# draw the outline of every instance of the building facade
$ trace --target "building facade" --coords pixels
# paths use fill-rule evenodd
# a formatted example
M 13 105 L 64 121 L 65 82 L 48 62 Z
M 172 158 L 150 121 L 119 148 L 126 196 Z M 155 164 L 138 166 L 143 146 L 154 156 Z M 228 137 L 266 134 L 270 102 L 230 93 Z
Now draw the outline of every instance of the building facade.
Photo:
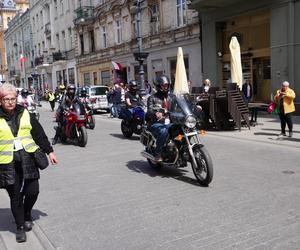
M 28 8 L 25 12 L 19 11 L 15 17 L 9 22 L 8 27 L 5 33 L 6 57 L 7 55 L 8 76 L 7 81 L 19 87 L 27 88 L 33 83 L 32 74 L 34 70 L 33 63 L 33 47 L 31 31 L 30 18 L 29 12 Z
M 133 53 L 138 51 L 137 36 L 136 15 L 137 11 L 135 1 L 116 0 L 78 1 L 75 11 L 76 15 L 74 20 L 76 36 L 75 36 L 78 79 L 80 85 L 110 85 L 119 80 L 121 74 L 121 79 L 126 82 L 132 79 L 139 79 L 139 64 L 135 59 Z M 200 85 L 202 81 L 202 75 L 198 72 L 201 67 L 201 49 L 199 37 L 200 32 L 197 12 L 188 8 L 185 0 L 176 1 L 170 0 L 148 0 L 142 1 L 141 10 L 141 27 L 142 45 L 143 51 L 149 53 L 148 57 L 144 62 L 145 79 L 151 82 L 159 75 L 164 74 L 168 75 L 174 80 L 176 65 L 176 58 L 178 47 L 182 47 L 184 52 L 185 64 L 189 80 L 195 85 Z
M 202 0 L 192 0 L 192 6 L 198 10 L 200 16 L 202 31 L 201 35 L 203 50 L 203 73 L 205 77 L 211 78 L 213 83 L 217 86 L 222 86 L 231 81 L 230 76 L 230 53 L 228 48 L 230 39 L 233 35 L 237 37 L 240 42 L 243 72 L 244 79 L 250 79 L 253 85 L 254 95 L 254 100 L 269 102 L 273 95 L 276 89 L 280 88 L 282 81 L 286 80 L 290 82 L 290 86 L 295 90 L 297 96 L 296 100 L 299 107 L 300 85 L 300 72 L 296 67 L 300 62 L 300 1 L 296 0 L 255 0 L 251 1 L 233 0 L 218 0 L 214 1 Z
M 38 81 L 41 89 L 49 88 L 54 90 L 59 84 L 74 84 L 77 82 L 76 75 L 76 68 L 74 36 L 74 26 L 73 22 L 74 16 L 74 3 L 70 0 L 30 0 L 30 17 L 33 35 L 34 53 L 34 64 L 38 77 Z
M 9 79 L 9 75 L 10 73 L 14 73 L 14 75 L 19 75 L 17 74 L 18 69 L 17 68 L 11 69 L 9 69 L 7 65 L 6 50 L 5 46 L 4 35 L 8 27 L 9 22 L 12 20 L 19 10 L 20 11 L 25 12 L 28 7 L 28 0 L 18 0 L 13 1 L 7 0 L 3 0 L 1 1 L 0 2 L 0 54 L 0 81 L 6 81 Z M 8 72 L 11 70 L 13 72 Z

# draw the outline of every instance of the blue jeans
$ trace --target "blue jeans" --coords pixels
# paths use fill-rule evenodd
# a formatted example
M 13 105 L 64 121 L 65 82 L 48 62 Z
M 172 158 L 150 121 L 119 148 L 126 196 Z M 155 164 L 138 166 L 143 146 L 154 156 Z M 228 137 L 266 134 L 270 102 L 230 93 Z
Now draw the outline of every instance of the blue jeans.
M 120 106 L 119 108 L 120 105 L 118 104 L 113 104 L 111 108 L 111 113 L 113 117 L 119 117 Z
M 156 139 L 156 146 L 155 153 L 156 155 L 161 154 L 163 148 L 166 143 L 168 137 L 168 133 L 169 129 L 171 126 L 171 124 L 169 124 L 155 123 L 151 125 L 151 131 L 153 135 Z

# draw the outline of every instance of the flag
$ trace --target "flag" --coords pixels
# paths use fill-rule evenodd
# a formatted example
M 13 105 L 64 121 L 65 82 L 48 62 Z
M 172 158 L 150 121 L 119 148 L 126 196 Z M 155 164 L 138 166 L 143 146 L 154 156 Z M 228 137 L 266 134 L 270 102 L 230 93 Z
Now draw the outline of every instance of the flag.
M 20 56 L 19 63 L 21 72 L 23 69 L 24 71 L 24 64 L 26 61 L 27 60 L 25 56 L 21 53 Z
M 113 68 L 116 70 L 118 70 L 122 71 L 122 65 L 119 63 L 112 61 Z

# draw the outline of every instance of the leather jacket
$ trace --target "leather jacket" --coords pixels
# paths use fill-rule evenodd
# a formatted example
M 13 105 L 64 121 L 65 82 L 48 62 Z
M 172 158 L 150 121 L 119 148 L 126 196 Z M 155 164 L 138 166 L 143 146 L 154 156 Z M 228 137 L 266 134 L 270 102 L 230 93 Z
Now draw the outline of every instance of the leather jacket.
M 171 104 L 172 98 L 170 95 L 162 93 L 163 92 L 156 92 L 156 93 L 150 96 L 147 101 L 147 108 L 146 121 L 152 125 L 152 124 L 157 122 L 162 123 L 164 123 L 164 120 L 157 121 L 156 116 L 156 112 L 161 112 L 163 113 L 170 110 L 169 109 Z M 168 108 L 166 111 L 163 107 L 163 104 L 165 99 L 166 99 L 169 105 L 168 104 Z

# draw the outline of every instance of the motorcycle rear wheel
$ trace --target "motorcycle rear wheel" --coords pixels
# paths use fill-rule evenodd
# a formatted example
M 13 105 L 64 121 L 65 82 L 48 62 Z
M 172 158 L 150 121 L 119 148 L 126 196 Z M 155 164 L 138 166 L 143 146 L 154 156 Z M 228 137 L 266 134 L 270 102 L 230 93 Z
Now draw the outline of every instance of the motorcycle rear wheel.
M 88 117 L 88 122 L 87 122 L 89 130 L 90 129 L 94 129 L 95 127 L 95 119 L 93 115 L 92 115 Z
M 83 126 L 81 127 L 80 127 L 78 131 L 79 133 L 78 141 L 78 145 L 81 147 L 85 147 L 86 146 L 88 137 L 87 136 L 87 131 L 85 127 Z
M 192 162 L 191 164 L 194 174 L 199 184 L 203 186 L 208 186 L 211 181 L 212 181 L 213 177 L 213 165 L 212 160 L 208 152 L 204 146 L 201 147 L 200 145 L 193 148 L 193 151 L 197 165 L 195 166 Z
M 131 130 L 129 123 L 128 125 L 125 120 L 122 120 L 121 124 L 121 128 L 122 134 L 125 136 L 123 137 L 130 138 L 133 134 L 132 128 Z

